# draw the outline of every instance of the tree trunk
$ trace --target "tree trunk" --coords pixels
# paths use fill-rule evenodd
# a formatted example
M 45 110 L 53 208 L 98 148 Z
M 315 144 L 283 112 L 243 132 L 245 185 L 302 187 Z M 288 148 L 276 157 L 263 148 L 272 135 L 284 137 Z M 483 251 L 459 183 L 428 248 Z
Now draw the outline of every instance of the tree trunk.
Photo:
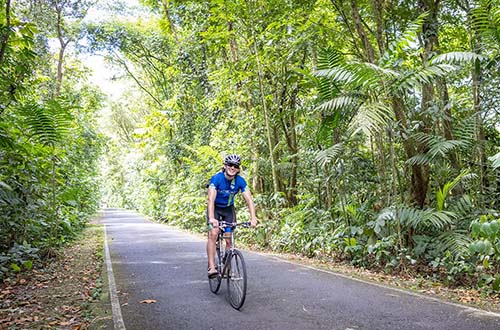
M 385 0 L 372 0 L 372 4 L 376 26 L 376 35 L 377 43 L 380 55 L 384 54 L 385 50 L 385 45 L 384 34 L 385 26 L 383 17 L 384 17 Z
M 429 181 L 429 175 L 426 167 L 417 165 L 411 165 L 411 191 L 413 202 L 422 208 L 425 204 L 426 197 Z M 408 129 L 408 121 L 404 111 L 405 107 L 404 102 L 400 97 L 393 97 L 392 102 L 393 109 L 397 121 L 400 122 L 403 131 Z M 403 146 L 408 160 L 417 154 L 417 148 L 414 142 L 411 138 L 403 139 Z
M 8 0 L 6 1 L 5 16 L 5 20 L 6 22 L 5 27 L 5 31 L 2 31 L 0 49 L 0 68 L 2 65 L 2 63 L 4 59 L 9 37 L 10 37 L 10 28 L 11 30 L 10 21 L 10 6 L 11 2 L 12 1 Z
M 175 25 L 172 20 L 170 16 L 169 9 L 169 0 L 162 0 L 162 2 L 163 8 L 165 12 L 165 18 L 167 19 L 169 28 L 170 28 L 170 31 L 174 37 L 174 38 L 178 44 L 179 42 Z
M 367 62 L 374 63 L 375 61 L 375 57 L 374 50 L 371 44 L 365 31 L 357 5 L 356 0 L 350 0 L 352 12 L 353 19 L 355 26 L 357 32 L 362 42 L 365 52 Z
M 57 98 L 60 94 L 61 86 L 62 86 L 63 74 L 63 66 L 65 50 L 69 42 L 69 40 L 65 42 L 64 42 L 62 38 L 59 38 L 60 42 L 60 46 L 58 58 L 57 69 L 57 75 L 56 88 L 55 95 Z
M 260 99 L 263 111 L 265 125 L 266 131 L 266 135 L 268 144 L 269 156 L 271 165 L 273 188 L 274 194 L 280 191 L 279 187 L 280 185 L 279 177 L 276 164 L 276 157 L 275 157 L 271 126 L 266 99 L 263 80 L 263 72 L 261 67 L 260 58 L 257 47 L 257 39 L 255 35 L 253 20 L 253 13 L 252 8 L 250 2 L 253 0 L 247 0 L 248 9 L 251 22 L 251 32 L 253 44 L 252 50 L 255 57 L 257 68 L 257 72 L 260 95 Z

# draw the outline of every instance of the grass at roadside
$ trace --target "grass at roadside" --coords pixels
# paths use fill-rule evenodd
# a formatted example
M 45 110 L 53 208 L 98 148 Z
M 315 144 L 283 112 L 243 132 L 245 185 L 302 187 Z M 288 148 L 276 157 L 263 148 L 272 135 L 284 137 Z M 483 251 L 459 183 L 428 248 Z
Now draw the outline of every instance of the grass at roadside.
M 0 329 L 70 329 L 74 330 L 93 329 L 106 329 L 111 319 L 110 305 L 105 303 L 107 297 L 105 278 L 105 274 L 103 270 L 103 231 L 101 226 L 91 225 L 84 230 L 75 241 L 59 251 L 56 257 L 45 264 L 43 268 L 35 269 L 7 279 L 0 286 Z

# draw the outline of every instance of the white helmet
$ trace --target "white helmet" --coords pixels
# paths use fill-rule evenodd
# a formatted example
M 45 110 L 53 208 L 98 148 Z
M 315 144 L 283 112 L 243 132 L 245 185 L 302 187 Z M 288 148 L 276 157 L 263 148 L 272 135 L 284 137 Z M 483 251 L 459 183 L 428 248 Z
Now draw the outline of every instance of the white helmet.
M 224 162 L 225 165 L 235 165 L 240 166 L 241 164 L 241 159 L 239 155 L 234 154 L 230 154 L 225 157 Z

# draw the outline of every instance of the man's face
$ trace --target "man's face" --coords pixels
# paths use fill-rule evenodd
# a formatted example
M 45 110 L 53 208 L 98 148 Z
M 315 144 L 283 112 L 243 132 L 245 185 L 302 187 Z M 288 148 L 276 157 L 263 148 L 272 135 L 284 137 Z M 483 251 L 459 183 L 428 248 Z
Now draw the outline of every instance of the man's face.
M 224 165 L 227 175 L 228 175 L 232 177 L 238 174 L 240 167 L 238 165 L 230 164 L 226 164 Z

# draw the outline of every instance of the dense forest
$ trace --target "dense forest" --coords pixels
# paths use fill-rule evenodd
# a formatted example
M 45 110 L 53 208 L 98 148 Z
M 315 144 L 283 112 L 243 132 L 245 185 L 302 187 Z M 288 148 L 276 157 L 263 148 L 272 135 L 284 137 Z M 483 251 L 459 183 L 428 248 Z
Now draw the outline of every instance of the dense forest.
M 261 225 L 244 238 L 254 246 L 391 272 L 410 272 L 456 285 L 478 286 L 487 292 L 500 290 L 500 0 L 429 0 L 407 1 L 379 0 L 205 0 L 144 0 L 133 10 L 124 3 L 104 5 L 109 14 L 100 20 L 88 20 L 87 14 L 97 3 L 86 0 L 1 0 L 0 29 L 0 248 L 0 274 L 30 266 L 33 258 L 47 255 L 81 228 L 102 202 L 109 206 L 137 209 L 155 219 L 203 232 L 207 180 L 221 167 L 224 154 L 237 153 L 243 157 L 243 174 L 251 186 Z M 118 98 L 108 99 L 88 80 L 89 70 L 81 60 L 81 54 L 99 54 L 117 71 L 113 82 L 131 84 Z M 244 220 L 249 214 L 240 209 L 239 220 Z

